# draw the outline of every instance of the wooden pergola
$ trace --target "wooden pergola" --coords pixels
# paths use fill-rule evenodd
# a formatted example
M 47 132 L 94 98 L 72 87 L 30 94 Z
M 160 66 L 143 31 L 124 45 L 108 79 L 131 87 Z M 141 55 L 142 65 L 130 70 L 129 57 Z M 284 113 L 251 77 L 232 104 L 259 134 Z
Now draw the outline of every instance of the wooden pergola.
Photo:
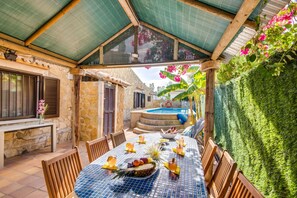
M 80 81 L 85 69 L 102 69 L 115 68 L 142 67 L 148 65 L 148 63 L 140 63 L 136 61 L 132 63 L 122 64 L 104 64 L 104 47 L 113 41 L 130 28 L 135 27 L 134 53 L 138 54 L 137 43 L 138 26 L 144 26 L 169 38 L 174 41 L 173 56 L 173 61 L 149 63 L 150 66 L 156 66 L 176 64 L 201 64 L 201 71 L 206 72 L 206 96 L 205 119 L 205 143 L 207 139 L 214 136 L 214 97 L 215 75 L 216 70 L 219 69 L 219 63 L 223 52 L 237 35 L 242 28 L 246 27 L 252 29 L 256 29 L 256 25 L 255 21 L 248 18 L 261 1 L 259 0 L 243 0 L 240 7 L 235 14 L 212 5 L 206 1 L 185 0 L 173 1 L 179 6 L 184 6 L 181 8 L 193 9 L 198 12 L 229 22 L 219 39 L 214 49 L 210 50 L 196 44 L 178 36 L 173 32 L 169 32 L 165 30 L 157 24 L 154 25 L 144 20 L 138 16 L 136 6 L 134 1 L 126 0 L 113 1 L 114 5 L 119 3 L 130 22 L 110 37 L 99 43 L 95 48 L 89 47 L 91 50 L 78 59 L 72 58 L 60 52 L 49 49 L 45 46 L 38 45 L 38 40 L 45 34 L 51 34 L 46 32 L 55 26 L 59 26 L 61 20 L 68 14 L 75 9 L 80 9 L 80 4 L 87 3 L 79 0 L 72 0 L 53 16 L 33 32 L 30 36 L 25 39 L 21 39 L 6 32 L 0 33 L 0 46 L 9 49 L 17 51 L 19 53 L 28 54 L 58 64 L 71 68 L 74 75 L 75 90 L 74 143 L 78 145 L 79 139 L 79 127 L 78 123 L 79 113 L 79 105 Z M 179 44 L 185 45 L 203 54 L 208 56 L 208 58 L 184 61 L 178 60 L 178 48 Z M 95 65 L 85 65 L 82 63 L 95 53 L 98 53 L 100 62 Z M 25 63 L 34 66 L 39 66 L 34 63 Z M 209 40 L 212 36 L 216 36 L 211 34 Z M 147 3 L 142 1 L 141 3 Z

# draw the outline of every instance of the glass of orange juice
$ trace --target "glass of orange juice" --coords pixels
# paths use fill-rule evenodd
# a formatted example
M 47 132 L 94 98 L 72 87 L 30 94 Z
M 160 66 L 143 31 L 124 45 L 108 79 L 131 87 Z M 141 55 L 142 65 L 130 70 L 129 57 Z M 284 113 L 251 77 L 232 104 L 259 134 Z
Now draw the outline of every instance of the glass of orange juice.
M 178 154 L 182 154 L 183 150 L 183 146 L 180 144 L 179 143 L 176 149 L 176 151 Z
M 132 143 L 127 143 L 126 146 L 126 150 L 131 151 L 133 151 L 134 147 L 134 144 Z
M 114 167 L 116 164 L 117 158 L 114 156 L 109 156 L 107 160 L 108 166 L 110 167 Z
M 177 164 L 175 158 L 171 158 L 173 159 L 168 163 L 168 166 L 169 170 L 174 172 L 174 170 L 175 172 L 177 168 Z
M 140 135 L 139 138 L 139 142 L 142 143 L 145 141 L 144 138 L 145 137 Z

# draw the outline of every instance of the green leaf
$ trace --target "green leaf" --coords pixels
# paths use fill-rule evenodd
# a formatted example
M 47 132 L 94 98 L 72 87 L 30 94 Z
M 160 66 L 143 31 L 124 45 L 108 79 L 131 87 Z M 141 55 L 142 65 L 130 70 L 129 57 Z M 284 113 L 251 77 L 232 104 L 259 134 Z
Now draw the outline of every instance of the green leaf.
M 174 100 L 181 100 L 188 97 L 188 96 L 187 92 L 183 92 L 179 94 L 172 99 Z
M 253 55 L 249 56 L 249 61 L 254 62 L 256 59 L 256 55 L 255 54 L 251 54 Z
M 185 85 L 180 83 L 175 83 L 177 84 L 173 84 L 169 85 L 163 90 L 158 93 L 157 96 L 163 96 L 173 91 L 184 89 L 185 89 L 188 87 L 186 86 Z

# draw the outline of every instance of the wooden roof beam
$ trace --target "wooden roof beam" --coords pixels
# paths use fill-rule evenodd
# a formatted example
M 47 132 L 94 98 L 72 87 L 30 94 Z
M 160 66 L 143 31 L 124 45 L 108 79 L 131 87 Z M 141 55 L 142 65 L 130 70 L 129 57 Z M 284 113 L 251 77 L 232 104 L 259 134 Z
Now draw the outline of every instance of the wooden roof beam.
M 140 24 L 149 28 L 166 36 L 174 40 L 177 40 L 178 42 L 183 44 L 200 52 L 206 55 L 211 56 L 211 52 L 210 52 L 199 47 L 192 44 L 177 37 L 158 28 L 154 26 L 149 24 L 142 21 L 141 20 Z
M 135 12 L 130 2 L 128 1 L 130 0 L 118 0 L 120 4 L 124 10 L 130 20 L 134 26 L 139 26 L 139 21 Z
M 62 58 L 58 58 L 61 57 L 57 55 L 55 56 L 54 57 L 55 53 L 51 52 L 47 54 L 44 52 L 47 50 L 42 51 L 35 49 L 31 49 L 20 44 L 21 42 L 16 43 L 0 37 L 0 46 L 14 50 L 18 52 L 19 52 L 30 55 L 45 59 L 46 60 L 54 62 L 54 63 L 69 67 L 71 68 L 76 67 L 77 64 L 76 63 L 64 60 Z
M 205 59 L 205 58 L 197 60 L 181 61 L 161 62 L 159 63 L 139 63 L 127 64 L 109 65 L 100 64 L 98 65 L 80 65 L 79 68 L 84 69 L 103 69 L 120 68 L 128 68 L 143 67 L 148 66 L 155 67 L 171 65 L 193 64 L 200 64 L 205 61 L 208 60 L 209 60 L 209 58 Z
M 38 29 L 30 36 L 25 41 L 25 46 L 27 46 L 33 42 L 35 40 L 48 29 L 53 25 L 68 12 L 80 2 L 80 0 L 73 0 L 68 4 L 54 16 L 44 24 Z
M 193 0 L 179 0 L 179 1 L 184 3 L 188 5 L 196 8 L 213 15 L 219 17 L 223 18 L 224 19 L 229 21 L 233 21 L 236 15 L 230 13 L 220 9 L 213 7 L 201 2 Z M 256 22 L 246 19 L 243 24 L 243 26 L 253 29 L 256 29 L 257 24 L 256 23 Z
M 131 23 L 130 23 L 111 37 L 102 43 L 97 47 L 90 52 L 78 61 L 78 64 L 82 63 L 82 62 L 88 58 L 94 53 L 100 49 L 102 47 L 103 47 L 112 41 L 123 33 L 131 27 L 134 25 Z
M 231 22 L 226 29 L 224 33 L 212 54 L 211 59 L 213 60 L 217 60 L 218 58 L 231 41 L 236 34 L 244 23 L 248 17 L 253 11 L 256 7 L 260 1 L 261 0 L 244 0 L 238 12 L 235 17 Z

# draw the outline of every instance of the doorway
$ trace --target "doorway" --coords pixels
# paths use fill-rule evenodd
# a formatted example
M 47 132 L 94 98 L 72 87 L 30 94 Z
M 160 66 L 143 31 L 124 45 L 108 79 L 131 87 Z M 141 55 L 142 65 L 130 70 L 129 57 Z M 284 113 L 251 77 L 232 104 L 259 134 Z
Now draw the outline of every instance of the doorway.
M 103 131 L 104 135 L 108 136 L 109 138 L 110 133 L 113 133 L 114 131 L 115 119 L 115 86 L 110 84 L 105 83 L 104 88 L 104 112 Z

